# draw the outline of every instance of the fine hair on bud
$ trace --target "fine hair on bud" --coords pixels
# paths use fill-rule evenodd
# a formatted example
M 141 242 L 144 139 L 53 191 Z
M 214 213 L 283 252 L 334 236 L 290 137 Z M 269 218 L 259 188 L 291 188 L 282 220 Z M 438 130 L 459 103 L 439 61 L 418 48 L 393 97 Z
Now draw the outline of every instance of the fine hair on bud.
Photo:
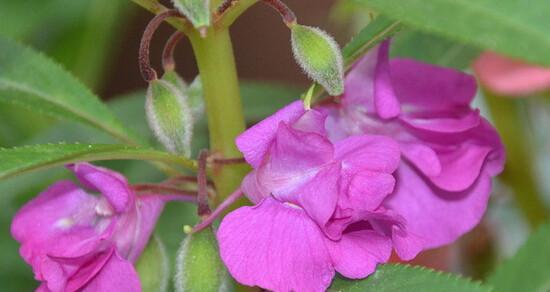
M 192 24 L 196 28 L 200 30 L 210 26 L 211 21 L 210 4 L 210 0 L 172 0 L 174 7 L 188 19 Z
M 293 53 L 296 60 L 305 73 L 313 80 L 325 88 L 330 95 L 335 96 L 342 94 L 344 90 L 344 79 L 343 58 L 339 46 L 333 38 L 321 29 L 297 24 L 291 27 L 291 40 Z
M 176 292 L 224 292 L 233 291 L 233 287 L 228 273 L 219 255 L 219 250 L 216 238 L 211 227 L 198 232 L 190 234 L 183 240 L 177 253 L 176 264 L 176 273 L 174 279 L 174 284 Z
M 193 120 L 187 97 L 182 90 L 177 89 L 173 84 L 163 80 L 152 80 L 149 85 L 146 97 L 146 113 L 149 125 L 155 136 L 163 145 L 168 151 L 190 157 L 191 155 L 191 145 L 193 130 Z

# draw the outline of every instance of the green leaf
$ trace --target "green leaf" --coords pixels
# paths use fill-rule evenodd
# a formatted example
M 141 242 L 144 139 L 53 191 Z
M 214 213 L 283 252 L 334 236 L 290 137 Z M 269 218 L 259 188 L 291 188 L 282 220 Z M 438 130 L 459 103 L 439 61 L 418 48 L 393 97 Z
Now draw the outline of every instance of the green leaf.
M 150 240 L 136 264 L 136 269 L 139 275 L 142 291 L 147 292 L 162 292 L 167 291 L 168 284 L 170 276 L 169 273 L 169 261 L 165 247 L 158 236 L 153 236 Z
M 428 63 L 448 67 L 452 67 L 463 70 L 468 68 L 475 58 L 479 55 L 480 51 L 478 48 L 462 43 L 451 41 L 445 38 L 434 35 L 412 30 L 404 30 L 394 37 L 391 46 L 391 57 L 409 58 Z
M 491 291 L 490 287 L 483 286 L 479 284 L 457 276 L 455 275 L 438 272 L 424 268 L 405 265 L 387 264 L 378 267 L 376 272 L 363 280 L 349 280 L 338 277 L 334 280 L 329 290 L 333 292 L 377 292 L 381 291 L 388 292 L 414 291 L 429 292 L 486 292 Z
M 219 255 L 217 240 L 211 228 L 207 228 L 199 232 L 189 235 L 183 240 L 177 255 L 175 283 L 176 291 L 208 292 L 227 291 L 231 288 L 231 280 L 223 263 Z
M 485 49 L 496 51 L 529 61 L 550 66 L 550 22 L 548 18 L 550 14 L 550 3 L 546 0 L 515 1 L 493 0 L 406 0 L 355 0 L 379 11 L 394 19 L 400 20 L 409 25 L 422 30 L 444 36 Z
M 41 54 L 10 40 L 0 37 L 0 101 L 20 104 L 30 108 L 37 112 L 42 112 L 49 115 L 83 122 L 102 130 L 122 141 L 129 143 L 134 143 L 135 139 L 103 103 L 82 84 L 59 66 Z
M 530 291 L 537 292 L 550 291 L 550 251 L 548 243 L 550 242 L 550 224 L 545 224 L 540 227 L 527 241 L 519 250 L 516 255 L 499 266 L 493 274 L 488 278 L 487 282 L 495 287 L 495 291 L 501 292 L 514 291 Z
M 130 159 L 157 161 L 178 164 L 184 167 L 192 169 L 196 169 L 196 162 L 182 157 L 148 148 L 122 145 L 106 144 L 50 144 L 46 145 L 38 145 L 13 148 L 0 148 L 0 179 L 3 179 L 36 170 L 48 168 L 74 162 L 85 161 L 109 160 Z
M 346 70 L 349 70 L 354 63 L 372 48 L 381 42 L 397 33 L 402 28 L 398 21 L 392 20 L 383 16 L 379 16 L 375 19 L 359 32 L 342 50 Z

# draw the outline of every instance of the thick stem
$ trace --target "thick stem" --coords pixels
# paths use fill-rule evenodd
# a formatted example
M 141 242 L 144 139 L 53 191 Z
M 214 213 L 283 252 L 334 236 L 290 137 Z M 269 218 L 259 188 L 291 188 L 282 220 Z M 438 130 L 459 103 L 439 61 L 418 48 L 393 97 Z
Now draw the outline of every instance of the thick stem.
M 506 167 L 501 177 L 504 182 L 511 188 L 515 196 L 516 203 L 531 227 L 534 229 L 539 225 L 545 222 L 547 218 L 544 201 L 540 197 L 541 192 L 536 180 L 534 165 L 534 158 L 530 150 L 531 137 L 526 134 L 524 120 L 521 116 L 518 106 L 519 101 L 496 96 L 486 91 L 485 90 L 484 94 L 495 125 L 505 145 L 507 158 Z
M 239 85 L 231 41 L 228 29 L 224 28 L 216 29 L 210 28 L 206 38 L 202 38 L 196 33 L 189 36 L 195 53 L 202 83 L 207 112 L 211 154 L 221 158 L 226 157 L 237 157 L 241 156 L 235 144 L 235 139 L 245 128 L 245 122 L 241 103 Z M 216 186 L 217 195 L 213 203 L 217 206 L 239 186 L 248 169 L 247 165 L 214 165 L 212 177 Z

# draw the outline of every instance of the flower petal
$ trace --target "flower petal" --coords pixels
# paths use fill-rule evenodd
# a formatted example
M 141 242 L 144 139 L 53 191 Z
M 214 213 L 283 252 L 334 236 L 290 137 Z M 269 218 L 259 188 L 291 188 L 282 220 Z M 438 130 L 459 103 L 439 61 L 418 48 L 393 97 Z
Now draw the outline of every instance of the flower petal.
M 223 220 L 217 233 L 221 256 L 232 276 L 240 283 L 251 286 L 259 286 L 265 289 L 276 291 L 325 291 L 330 284 L 334 274 L 330 256 L 326 248 L 322 233 L 318 227 L 307 215 L 303 210 L 278 202 L 271 198 L 267 198 L 257 206 L 240 208 L 227 215 Z
M 80 163 L 78 164 L 68 165 L 68 168 L 72 170 L 83 185 L 91 190 L 100 192 L 108 201 L 111 205 L 116 213 L 124 212 L 131 208 L 134 201 L 134 194 L 131 190 L 125 177 L 118 173 L 105 168 L 94 166 L 88 163 Z
M 400 144 L 403 155 L 406 159 L 419 169 L 420 171 L 428 176 L 438 176 L 441 172 L 441 164 L 438 157 L 436 152 L 430 147 L 419 142 L 415 143 L 414 142 L 410 143 L 402 143 Z
M 372 211 L 379 207 L 387 196 L 394 190 L 395 180 L 392 175 L 385 173 L 367 171 L 363 171 L 356 174 L 352 179 L 349 185 L 345 203 L 342 201 L 340 204 L 344 203 L 341 207 L 346 208 L 352 208 Z
M 480 176 L 470 188 L 461 192 L 445 192 L 430 184 L 423 176 L 406 163 L 402 163 L 398 171 L 398 184 L 394 193 L 386 202 L 386 206 L 402 216 L 406 221 L 407 231 L 417 235 L 425 241 L 425 248 L 434 248 L 452 242 L 478 224 L 486 209 L 491 187 L 491 178 L 482 170 Z
M 357 279 L 366 277 L 374 272 L 378 263 L 384 263 L 388 261 L 390 257 L 392 249 L 392 244 L 389 238 L 374 231 L 370 230 L 347 232 L 339 241 L 327 240 L 327 245 L 335 268 L 339 273 L 348 278 Z
M 399 144 L 392 139 L 384 136 L 366 135 L 361 135 L 357 136 L 351 136 L 343 140 L 339 141 L 335 144 L 335 155 L 336 159 L 342 161 L 344 169 L 351 169 L 355 171 L 367 170 L 391 173 L 397 169 L 400 159 L 400 155 Z
M 439 110 L 446 110 L 469 106 L 477 90 L 475 79 L 471 76 L 450 68 L 445 68 L 408 59 L 392 59 L 390 63 L 392 82 L 395 92 L 401 104 L 407 103 L 424 109 Z
M 383 119 L 388 119 L 396 117 L 400 114 L 400 104 L 394 91 L 390 74 L 389 51 L 390 45 L 390 41 L 386 40 L 379 46 L 378 50 L 377 63 L 375 68 L 374 81 L 374 105 L 379 116 Z
M 269 157 L 261 166 L 257 171 L 258 179 L 262 188 L 271 193 L 281 197 L 291 196 L 296 190 L 314 177 L 321 166 L 331 161 L 333 156 L 333 146 L 327 139 L 319 134 L 299 131 L 294 129 L 283 123 L 280 123 L 276 136 L 269 152 Z
M 237 137 L 236 142 L 238 148 L 243 154 L 247 162 L 255 168 L 258 168 L 271 144 L 271 142 L 275 136 L 278 128 L 281 121 L 289 123 L 294 121 L 300 117 L 305 112 L 303 104 L 301 101 L 295 101 L 274 114 L 253 126 Z
M 141 291 L 141 287 L 138 274 L 131 263 L 123 258 L 115 251 L 114 251 L 100 271 L 82 290 L 84 292 L 96 292 L 94 291 L 111 292 L 126 291 L 139 292 Z
M 246 175 L 241 184 L 241 188 L 243 192 L 247 197 L 250 201 L 256 204 L 260 203 L 262 200 L 270 195 L 269 191 L 263 189 L 257 180 L 257 172 L 258 171 L 254 170 Z

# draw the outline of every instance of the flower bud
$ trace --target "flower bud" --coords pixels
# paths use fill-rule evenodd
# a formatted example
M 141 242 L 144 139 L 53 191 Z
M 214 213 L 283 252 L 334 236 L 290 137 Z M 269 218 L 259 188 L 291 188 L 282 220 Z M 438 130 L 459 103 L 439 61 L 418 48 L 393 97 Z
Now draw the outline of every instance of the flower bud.
M 187 85 L 185 81 L 179 75 L 175 70 L 166 70 L 163 75 L 161 79 L 173 85 L 179 90 L 183 92 L 187 91 Z
M 210 26 L 210 0 L 172 0 L 175 7 L 177 9 L 192 23 L 194 27 L 200 30 Z
M 192 292 L 207 292 L 230 291 L 232 287 L 232 283 L 224 265 L 219 255 L 217 240 L 211 228 L 207 228 L 199 232 L 188 235 L 183 241 L 179 250 L 176 263 L 175 289 L 179 292 L 187 291 Z
M 343 65 L 343 58 L 340 50 L 334 39 L 325 32 L 317 28 L 315 28 L 296 24 L 291 26 L 291 31 L 292 47 L 295 58 L 301 67 L 311 79 L 323 86 L 329 94 L 334 96 L 342 94 L 344 90 Z
M 169 278 L 169 260 L 167 256 L 165 248 L 159 237 L 154 236 L 149 242 L 136 264 L 136 269 L 138 273 L 143 291 L 158 291 L 162 292 L 167 291 L 167 289 Z
M 150 82 L 146 99 L 146 112 L 149 124 L 158 140 L 162 143 L 167 150 L 190 157 L 191 153 L 191 143 L 193 127 L 193 119 L 186 95 L 180 90 L 173 85 L 163 80 L 154 80 Z
M 197 76 L 189 86 L 187 89 L 187 94 L 189 101 L 190 108 L 195 121 L 196 121 L 204 114 L 205 108 L 203 92 L 202 83 L 200 76 Z

